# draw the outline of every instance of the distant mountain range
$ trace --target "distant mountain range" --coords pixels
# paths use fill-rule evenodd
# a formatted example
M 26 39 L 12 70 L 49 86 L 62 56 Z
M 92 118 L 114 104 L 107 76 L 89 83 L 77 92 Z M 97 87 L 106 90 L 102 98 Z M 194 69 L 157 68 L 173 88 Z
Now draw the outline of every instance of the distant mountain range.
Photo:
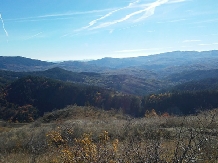
M 21 57 L 8 57 L 0 56 L 0 69 L 16 71 L 28 71 L 43 70 L 48 69 L 54 67 L 58 67 L 66 69 L 71 71 L 78 72 L 99 72 L 103 73 L 114 70 L 122 70 L 127 68 L 129 69 L 131 68 L 150 71 L 161 71 L 165 70 L 176 71 L 181 71 L 181 67 L 183 70 L 196 69 L 201 70 L 210 69 L 214 68 L 218 62 L 218 50 L 214 50 L 212 51 L 205 51 L 201 52 L 191 51 L 178 51 L 159 54 L 147 56 L 127 58 L 104 58 L 96 60 L 79 62 L 81 61 L 65 61 L 57 63 L 48 62 L 37 60 Z

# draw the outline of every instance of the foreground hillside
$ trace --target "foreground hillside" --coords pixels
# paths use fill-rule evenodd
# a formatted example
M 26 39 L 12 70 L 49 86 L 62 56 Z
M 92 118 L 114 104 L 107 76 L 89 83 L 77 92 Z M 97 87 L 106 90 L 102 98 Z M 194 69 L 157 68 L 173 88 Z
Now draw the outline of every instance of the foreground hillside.
M 194 162 L 202 163 L 209 162 L 213 163 L 218 161 L 218 154 L 217 150 L 218 146 L 218 114 L 217 110 L 213 110 L 201 113 L 195 116 L 177 117 L 165 115 L 159 116 L 153 112 L 147 113 L 144 117 L 139 119 L 130 117 L 114 111 L 107 111 L 99 110 L 93 107 L 88 107 L 68 106 L 67 108 L 48 113 L 36 121 L 28 124 L 16 124 L 0 121 L 0 161 L 10 163 L 18 162 L 27 163 L 31 162 L 38 163 L 44 162 L 47 163 L 51 162 L 56 163 L 66 162 L 71 163 L 88 163 L 93 162 L 100 163 L 104 162 L 117 163 L 121 162 L 125 163 L 148 162 L 152 163 L 163 162 L 163 163 Z

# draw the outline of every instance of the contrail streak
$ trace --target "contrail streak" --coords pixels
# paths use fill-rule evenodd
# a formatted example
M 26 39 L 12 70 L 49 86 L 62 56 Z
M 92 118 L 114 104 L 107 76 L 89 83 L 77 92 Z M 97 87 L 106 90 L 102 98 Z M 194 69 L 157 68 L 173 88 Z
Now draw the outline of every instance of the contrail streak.
M 155 12 L 156 8 L 165 4 L 178 3 L 187 1 L 189 0 L 153 0 L 154 2 L 149 3 L 145 3 L 145 1 L 139 0 L 134 0 L 134 1 L 130 3 L 126 6 L 113 10 L 104 15 L 99 18 L 93 20 L 88 23 L 88 25 L 76 30 L 74 30 L 74 32 L 78 32 L 84 30 L 94 30 L 107 27 L 120 23 L 127 21 L 130 19 L 132 20 L 128 21 L 132 23 L 140 22 L 155 14 Z M 108 20 L 104 21 L 109 17 L 111 17 L 117 13 L 118 16 L 120 12 L 121 13 L 123 13 L 127 12 L 124 16 L 118 19 L 114 19 L 107 21 Z M 135 10 L 130 10 L 129 12 L 129 9 L 133 9 Z M 123 10 L 124 12 L 120 11 Z M 69 34 L 65 35 L 66 36 Z
M 141 11 L 145 11 L 145 14 L 136 20 L 135 19 L 136 22 L 147 18 L 148 17 L 154 14 L 156 7 L 157 7 L 168 2 L 168 0 L 158 0 L 155 2 L 151 3 L 151 5 L 147 8 L 144 10 Z
M 36 37 L 41 34 L 43 33 L 41 32 L 39 33 L 38 33 L 30 37 L 29 37 L 26 39 L 24 40 L 28 40 L 32 38 Z
M 112 11 L 105 15 L 101 17 L 90 22 L 89 25 L 82 28 L 77 31 L 80 31 L 86 29 L 92 26 L 98 22 L 100 20 L 102 20 L 108 17 L 114 13 L 122 9 L 118 9 L 113 11 Z
M 127 20 L 136 15 L 138 15 L 144 13 L 145 13 L 144 15 L 135 20 L 135 22 L 138 22 L 145 19 L 150 16 L 153 15 L 156 8 L 157 7 L 168 2 L 170 0 L 158 0 L 154 2 L 147 5 L 144 9 L 136 11 L 127 15 L 124 17 L 120 19 L 109 22 L 106 22 L 92 28 L 93 29 L 97 29 L 106 27 L 119 23 L 123 22 Z
M 106 18 L 119 11 L 133 6 L 139 2 L 139 0 L 134 1 L 136 2 L 129 3 L 129 5 L 125 7 L 124 7 L 114 10 L 103 16 L 90 22 L 88 26 L 86 26 L 76 31 L 80 31 L 86 29 L 87 29 L 96 24 L 97 22 Z
M 0 13 L 0 18 L 2 22 L 3 29 L 7 37 L 8 37 L 8 33 L 6 29 L 5 30 L 4 22 Z

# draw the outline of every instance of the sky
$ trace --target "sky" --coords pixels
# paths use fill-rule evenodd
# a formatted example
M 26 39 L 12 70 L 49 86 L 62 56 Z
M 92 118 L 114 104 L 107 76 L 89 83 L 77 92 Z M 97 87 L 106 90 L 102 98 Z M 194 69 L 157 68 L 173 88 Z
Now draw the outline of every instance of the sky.
M 218 0 L 28 0 L 0 0 L 0 56 L 20 56 L 47 61 L 80 60 L 100 59 L 106 57 L 121 58 L 143 56 L 174 51 L 197 51 L 218 50 Z

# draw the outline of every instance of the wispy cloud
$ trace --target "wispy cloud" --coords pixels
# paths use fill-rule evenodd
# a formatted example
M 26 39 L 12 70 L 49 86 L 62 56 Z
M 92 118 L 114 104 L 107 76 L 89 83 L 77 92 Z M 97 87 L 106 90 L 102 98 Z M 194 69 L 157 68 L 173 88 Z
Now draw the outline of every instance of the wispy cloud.
M 108 17 L 114 13 L 123 9 L 124 8 L 122 8 L 114 10 L 103 16 L 97 19 L 91 21 L 88 26 L 83 27 L 80 29 L 75 31 L 80 31 L 86 29 L 87 29 L 95 24 L 99 21 L 104 19 Z
M 94 10 L 86 11 L 78 12 L 80 11 L 76 12 L 72 12 L 57 14 L 50 14 L 39 16 L 38 17 L 38 18 L 42 18 L 55 17 L 70 16 L 75 15 L 79 15 L 90 14 L 103 12 L 113 10 L 111 9 L 103 9 L 101 10 Z
M 205 44 L 201 43 L 203 44 L 197 44 L 200 46 L 208 46 L 212 44 L 207 44 L 203 43 Z
M 124 22 L 134 17 L 134 20 L 131 20 L 132 23 L 138 22 L 142 21 L 151 16 L 155 13 L 155 9 L 159 6 L 166 4 L 183 2 L 188 0 L 156 0 L 155 2 L 149 3 L 145 3 L 145 1 L 143 1 L 137 0 L 137 1 L 130 3 L 127 6 L 111 11 L 103 16 L 90 22 L 89 23 L 88 25 L 77 30 L 75 30 L 76 32 L 87 29 L 90 30 L 98 29 L 107 27 L 120 23 Z M 118 19 L 113 19 L 109 21 L 104 21 L 105 19 L 110 17 L 110 19 L 112 15 L 117 13 L 118 11 L 120 15 L 124 13 L 128 13 L 122 17 Z M 122 13 L 120 13 L 120 11 L 125 11 Z M 127 10 L 130 9 L 130 8 L 135 10 Z M 179 21 L 183 21 L 181 20 L 176 20 Z
M 11 21 L 22 22 L 35 21 L 52 20 L 65 19 L 69 19 L 73 18 L 70 16 L 78 15 L 82 15 L 98 13 L 110 11 L 115 9 L 104 9 L 102 10 L 94 10 L 78 12 L 71 12 L 63 13 L 51 14 L 43 15 L 32 17 L 27 17 L 11 19 L 7 19 L 4 21 Z
M 41 32 L 38 33 L 29 37 L 23 40 L 28 40 L 36 37 L 40 35 L 41 34 L 43 33 Z
M 158 24 L 169 23 L 174 23 L 184 21 L 188 19 L 183 19 L 185 18 L 181 19 L 177 19 L 166 21 L 161 21 L 157 22 Z
M 157 1 L 150 4 L 149 6 L 144 9 L 140 11 L 136 12 L 136 14 L 140 13 L 144 13 L 144 15 L 140 17 L 137 19 L 136 18 L 136 22 L 143 20 L 149 17 L 154 14 L 156 7 L 157 7 L 164 4 L 168 2 L 170 0 L 157 0 Z
M 157 50 L 160 48 L 148 48 L 146 49 L 129 49 L 125 50 L 115 51 L 117 53 L 126 53 L 137 52 L 146 51 L 153 50 Z
M 167 21 L 172 23 L 175 22 L 185 21 L 187 19 L 176 19 L 174 20 Z
M 132 7 L 140 1 L 138 0 L 134 1 L 136 2 L 132 2 L 128 4 L 128 6 L 116 9 L 112 11 L 97 19 L 91 21 L 88 26 L 83 27 L 80 29 L 75 31 L 80 31 L 86 29 L 87 29 L 96 24 L 97 22 L 106 18 L 119 11 L 123 10 L 127 8 L 131 8 Z
M 176 3 L 188 1 L 186 0 L 172 0 L 167 3 Z
M 168 2 L 170 0 L 158 0 L 154 2 L 149 4 L 143 4 L 135 6 L 138 8 L 139 7 L 141 8 L 142 6 L 146 6 L 145 8 L 138 10 L 134 12 L 128 14 L 123 17 L 123 18 L 112 21 L 101 23 L 100 25 L 96 26 L 93 28 L 91 29 L 97 29 L 106 27 L 119 23 L 123 22 L 129 19 L 134 16 L 139 15 L 140 15 L 136 20 L 135 18 L 134 22 L 138 22 L 143 20 L 152 15 L 153 15 L 156 7 Z M 129 5 L 128 6 L 132 7 L 135 5 L 133 4 Z M 142 14 L 144 15 L 141 15 Z
M 0 18 L 2 22 L 2 26 L 5 33 L 8 38 L 8 33 L 6 29 L 5 28 L 3 19 L 1 15 L 1 12 L 0 14 Z
M 149 3 L 143 0 L 136 0 L 129 3 L 125 6 L 118 8 L 108 8 L 100 10 L 80 11 L 74 12 L 58 13 L 42 15 L 34 17 L 28 17 L 12 19 L 7 19 L 6 21 L 28 22 L 29 21 L 45 21 L 52 20 L 67 19 L 76 18 L 73 16 L 78 15 L 84 15 L 97 13 L 104 14 L 98 18 L 91 21 L 87 23 L 87 25 L 82 27 L 78 29 L 73 30 L 73 32 L 67 34 L 62 37 L 72 35 L 72 33 L 81 32 L 79 31 L 88 30 L 93 30 L 107 27 L 130 20 L 129 22 L 133 23 L 142 21 L 151 16 L 155 13 L 155 9 L 160 6 L 165 5 L 163 4 L 178 3 L 183 2 L 189 0 L 153 0 L 153 2 Z M 174 20 L 177 21 L 183 21 L 181 20 Z M 135 19 L 130 19 L 133 18 Z
M 111 34 L 113 33 L 114 29 L 112 29 L 108 32 Z
M 202 40 L 184 40 L 183 42 L 185 43 L 194 42 L 200 42 Z
M 201 21 L 189 23 L 192 24 L 198 24 L 205 23 L 203 24 L 207 23 L 211 23 L 218 22 L 218 21 L 217 17 L 216 19 L 212 19 Z
M 218 41 L 217 43 L 213 43 L 214 45 L 218 45 Z
M 180 46 L 183 48 L 189 48 L 193 46 L 191 46 Z

